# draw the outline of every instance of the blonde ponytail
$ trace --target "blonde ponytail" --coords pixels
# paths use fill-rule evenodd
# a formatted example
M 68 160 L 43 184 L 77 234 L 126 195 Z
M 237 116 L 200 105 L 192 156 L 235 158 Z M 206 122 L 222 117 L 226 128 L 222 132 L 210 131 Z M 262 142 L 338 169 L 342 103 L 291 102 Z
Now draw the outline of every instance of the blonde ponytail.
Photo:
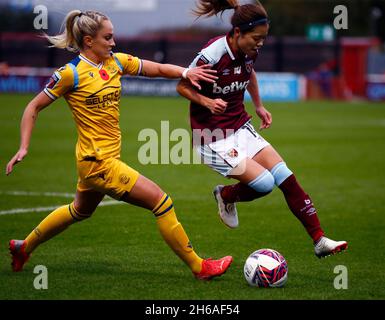
M 60 34 L 53 36 L 49 36 L 45 34 L 44 37 L 52 44 L 51 47 L 66 49 L 72 52 L 77 52 L 83 48 L 83 37 L 87 35 L 95 37 L 98 31 L 101 27 L 102 22 L 110 19 L 105 15 L 96 11 L 90 11 L 82 12 L 79 10 L 74 10 L 68 13 L 63 23 L 64 31 Z

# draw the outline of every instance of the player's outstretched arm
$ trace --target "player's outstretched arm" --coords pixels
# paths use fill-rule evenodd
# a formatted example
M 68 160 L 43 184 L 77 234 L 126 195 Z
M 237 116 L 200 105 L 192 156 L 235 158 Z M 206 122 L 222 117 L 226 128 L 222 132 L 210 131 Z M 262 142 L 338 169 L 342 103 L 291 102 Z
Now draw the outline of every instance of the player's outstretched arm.
M 207 108 L 214 114 L 221 114 L 226 110 L 227 106 L 227 102 L 219 98 L 215 99 L 212 99 L 201 94 L 195 90 L 187 80 L 182 79 L 177 86 L 177 91 L 180 95 L 193 102 L 199 105 L 203 106 Z
M 14 165 L 22 161 L 25 156 L 27 155 L 31 137 L 33 128 L 37 118 L 39 112 L 52 103 L 53 100 L 47 96 L 44 92 L 40 92 L 33 100 L 31 100 L 25 109 L 22 118 L 20 126 L 21 128 L 21 137 L 19 150 L 17 152 L 8 163 L 6 167 L 6 174 L 8 175 L 12 172 Z
M 210 65 L 203 65 L 198 67 L 190 68 L 184 68 L 176 65 L 168 64 L 162 64 L 146 60 L 143 60 L 142 75 L 148 77 L 162 77 L 175 79 L 178 78 L 184 78 L 188 80 L 191 84 L 201 90 L 201 86 L 199 85 L 199 81 L 204 81 L 208 82 L 213 83 L 218 79 L 216 75 L 217 70 L 212 70 Z
M 251 75 L 249 84 L 247 87 L 247 89 L 251 97 L 256 109 L 256 113 L 261 120 L 261 124 L 259 128 L 260 130 L 269 128 L 270 127 L 272 122 L 272 118 L 271 113 L 267 111 L 263 105 L 262 101 L 259 94 L 259 90 L 256 76 L 256 72 L 253 70 Z

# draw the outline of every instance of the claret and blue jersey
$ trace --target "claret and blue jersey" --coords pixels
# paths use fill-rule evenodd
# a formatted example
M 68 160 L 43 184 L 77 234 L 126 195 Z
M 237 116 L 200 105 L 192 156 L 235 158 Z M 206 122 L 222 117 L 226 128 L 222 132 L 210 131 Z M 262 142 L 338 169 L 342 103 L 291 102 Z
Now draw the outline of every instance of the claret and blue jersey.
M 229 44 L 229 35 L 218 37 L 210 40 L 206 46 L 201 50 L 193 61 L 190 66 L 191 67 L 207 64 L 213 65 L 213 69 L 217 71 L 218 80 L 214 84 L 208 83 L 202 83 L 202 89 L 200 93 L 212 99 L 220 98 L 228 103 L 225 113 L 220 114 L 212 114 L 210 110 L 202 106 L 192 102 L 190 108 L 191 125 L 193 129 L 208 129 L 213 130 L 218 129 L 238 129 L 252 117 L 246 113 L 243 102 L 245 90 L 250 82 L 255 59 L 233 52 Z

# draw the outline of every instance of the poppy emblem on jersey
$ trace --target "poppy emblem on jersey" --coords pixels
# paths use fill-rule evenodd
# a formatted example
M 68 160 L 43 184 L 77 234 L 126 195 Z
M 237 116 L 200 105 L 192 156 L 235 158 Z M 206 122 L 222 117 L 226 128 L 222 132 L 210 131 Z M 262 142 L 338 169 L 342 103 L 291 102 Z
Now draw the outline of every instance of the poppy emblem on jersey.
M 233 148 L 232 150 L 231 148 L 231 150 L 227 152 L 227 155 L 232 158 L 234 158 L 238 156 L 238 152 L 237 150 Z
M 109 78 L 109 76 L 107 72 L 105 71 L 107 70 L 102 69 L 98 71 L 100 72 L 99 73 L 102 79 L 104 80 L 108 80 Z

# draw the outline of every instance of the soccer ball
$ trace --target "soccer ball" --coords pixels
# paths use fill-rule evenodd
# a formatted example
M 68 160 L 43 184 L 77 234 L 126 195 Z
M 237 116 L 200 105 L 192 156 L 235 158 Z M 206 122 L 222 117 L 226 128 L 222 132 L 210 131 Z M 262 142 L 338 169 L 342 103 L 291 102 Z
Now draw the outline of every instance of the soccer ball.
M 253 286 L 262 287 L 283 287 L 287 280 L 288 271 L 288 267 L 285 258 L 278 252 L 274 250 L 270 249 L 261 249 L 250 254 L 245 263 L 244 268 L 244 274 L 245 278 L 249 285 Z

